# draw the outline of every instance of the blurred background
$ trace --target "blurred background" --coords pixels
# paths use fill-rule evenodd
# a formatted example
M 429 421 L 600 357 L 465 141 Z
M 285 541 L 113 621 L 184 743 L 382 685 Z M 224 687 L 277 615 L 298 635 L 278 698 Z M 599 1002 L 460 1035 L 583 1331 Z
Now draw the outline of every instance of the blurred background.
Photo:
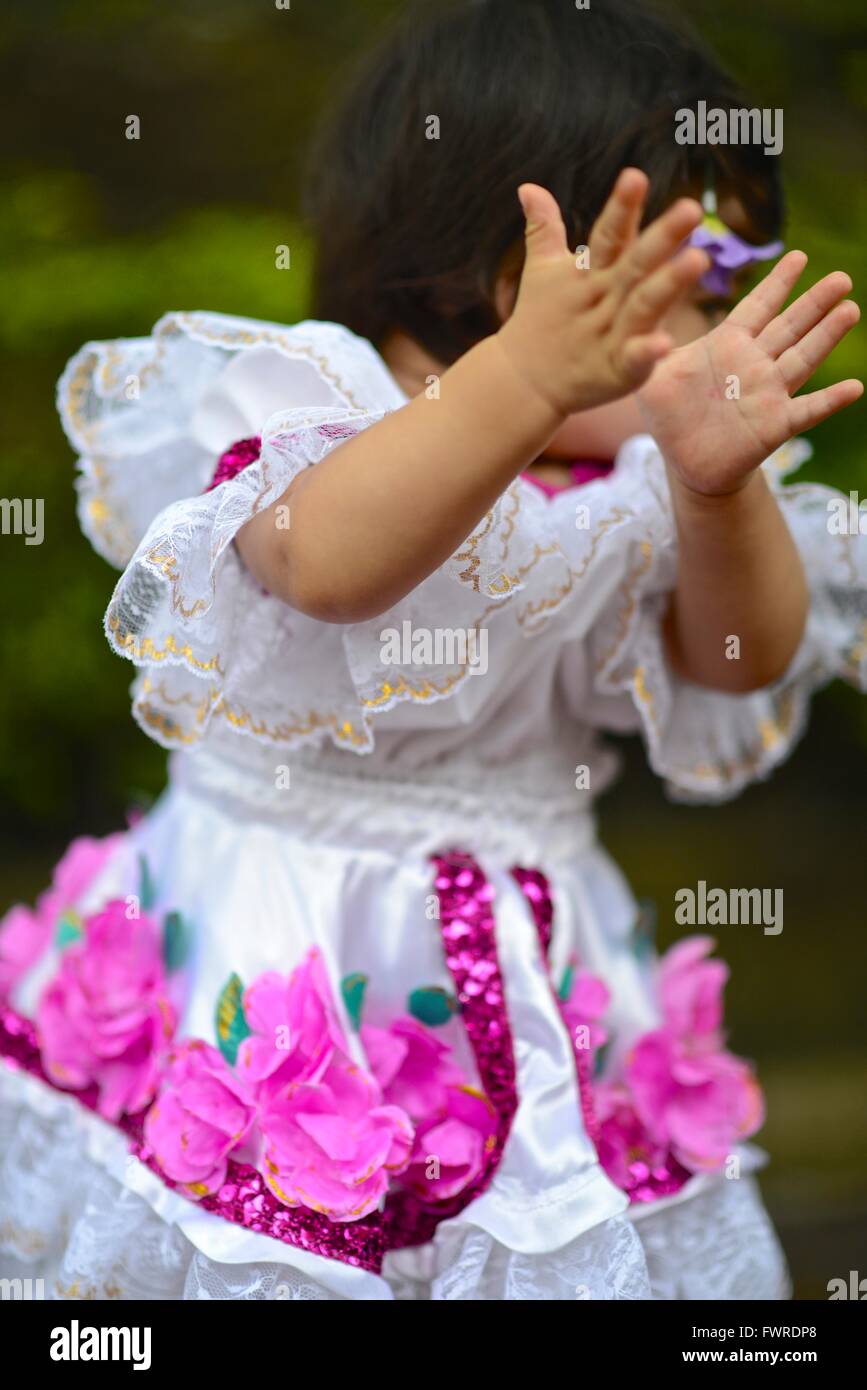
M 131 723 L 127 692 L 133 669 L 109 653 L 100 624 L 116 575 L 82 539 L 74 511 L 73 459 L 54 412 L 54 385 L 68 357 L 86 340 L 144 335 L 168 309 L 211 309 L 292 323 L 308 313 L 309 244 L 297 219 L 304 152 L 317 118 L 357 56 L 402 7 L 400 0 L 294 0 L 283 10 L 271 0 L 126 0 L 5 0 L 0 39 L 0 67 L 13 110 L 0 128 L 0 335 L 4 365 L 0 496 L 45 498 L 45 542 L 25 547 L 22 536 L 0 536 L 0 663 L 1 908 L 36 896 L 70 837 L 120 828 L 131 804 L 148 804 L 164 783 L 164 754 Z M 733 966 L 726 1004 L 732 1048 L 757 1062 L 770 1115 L 759 1141 L 773 1156 L 762 1187 L 789 1254 L 799 1298 L 825 1298 L 828 1279 L 867 1272 L 867 1079 L 865 905 L 867 898 L 867 702 L 837 683 L 816 699 L 809 738 L 775 777 L 722 808 L 688 808 L 667 802 L 635 741 L 625 741 L 625 778 L 602 806 L 602 835 L 640 895 L 658 903 L 660 945 L 675 939 L 673 892 L 685 885 L 781 887 L 785 896 L 785 928 L 774 938 L 753 927 L 719 928 L 719 951 Z M 812 277 L 845 267 L 864 300 L 867 31 L 862 0 L 681 0 L 681 5 L 762 106 L 784 108 L 790 242 L 810 252 Z M 814 457 L 798 475 L 867 495 L 866 407 L 862 403 L 816 432 Z M 866 375 L 863 329 L 834 354 L 833 376 Z M 292 271 L 274 274 L 274 247 L 291 244 Z M 125 119 L 141 119 L 141 140 L 125 139 Z

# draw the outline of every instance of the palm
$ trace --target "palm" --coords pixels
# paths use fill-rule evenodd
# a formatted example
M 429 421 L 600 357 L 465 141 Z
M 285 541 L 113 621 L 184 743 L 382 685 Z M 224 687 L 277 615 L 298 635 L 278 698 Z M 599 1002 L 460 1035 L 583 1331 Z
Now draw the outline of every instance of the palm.
M 731 491 L 792 435 L 819 422 L 860 395 L 860 384 L 851 380 L 804 396 L 793 396 L 860 316 L 856 304 L 838 301 L 852 286 L 847 276 L 836 272 L 812 288 L 783 313 L 778 312 L 801 272 L 806 260 L 796 251 L 783 259 L 769 276 L 710 334 L 669 354 L 655 369 L 638 396 L 644 418 L 670 468 L 692 489 L 710 494 Z
M 747 332 L 725 322 L 706 337 L 671 353 L 656 369 L 639 398 L 648 427 L 669 464 L 690 486 L 719 492 L 738 481 L 790 437 L 791 401 L 778 366 Z

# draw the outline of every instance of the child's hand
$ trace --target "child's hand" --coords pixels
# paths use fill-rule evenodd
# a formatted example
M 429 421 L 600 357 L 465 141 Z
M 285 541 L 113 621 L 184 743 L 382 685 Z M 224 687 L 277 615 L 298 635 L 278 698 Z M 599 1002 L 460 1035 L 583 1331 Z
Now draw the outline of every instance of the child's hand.
M 518 190 L 527 220 L 526 257 L 514 312 L 497 334 L 520 374 L 563 416 L 624 396 L 645 381 L 656 363 L 673 349 L 672 339 L 657 328 L 662 318 L 707 269 L 709 262 L 704 251 L 678 248 L 703 217 L 701 206 L 692 199 L 681 199 L 638 235 L 649 182 L 641 170 L 624 169 L 590 236 L 586 269 L 580 267 L 568 247 L 566 232 L 557 202 L 547 190 L 529 183 Z
M 732 310 L 724 322 L 707 335 L 671 353 L 637 394 L 642 412 L 667 464 L 688 488 L 708 496 L 736 492 L 767 457 L 799 431 L 809 429 L 859 398 L 864 386 L 853 378 L 805 395 L 793 397 L 861 317 L 857 304 L 841 298 L 852 289 L 852 281 L 843 272 L 832 272 L 780 314 L 782 306 L 804 270 L 808 258 L 801 250 L 787 253 L 762 282 Z

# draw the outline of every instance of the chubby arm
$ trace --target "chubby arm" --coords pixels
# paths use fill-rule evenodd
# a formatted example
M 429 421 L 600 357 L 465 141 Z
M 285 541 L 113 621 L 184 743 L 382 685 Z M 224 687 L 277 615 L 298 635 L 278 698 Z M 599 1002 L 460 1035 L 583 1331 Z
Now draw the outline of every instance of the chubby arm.
M 784 673 L 797 650 L 805 628 L 809 601 L 806 578 L 797 548 L 763 473 L 756 472 L 742 489 L 720 496 L 710 496 L 687 489 L 675 475 L 669 475 L 678 540 L 678 577 L 663 626 L 670 665 L 685 679 L 731 693 L 743 693 L 768 685 Z
M 639 403 L 666 463 L 678 536 L 678 575 L 664 627 L 669 663 L 686 680 L 738 694 L 766 686 L 783 675 L 801 642 L 808 610 L 808 589 L 799 553 L 759 464 L 796 433 L 812 427 L 861 397 L 863 386 L 852 379 L 800 396 L 795 395 L 860 317 L 857 305 L 845 299 L 852 282 L 842 271 L 830 274 L 780 313 L 806 265 L 806 255 L 796 250 L 784 257 L 760 285 L 711 334 L 670 354 L 639 392 Z
M 322 621 L 345 623 L 374 618 L 404 597 L 454 553 L 517 474 L 538 456 L 569 413 L 625 395 L 641 384 L 674 344 L 657 326 L 668 310 L 697 280 L 708 265 L 704 253 L 680 247 L 702 216 L 699 204 L 683 198 L 639 234 L 648 184 L 640 170 L 625 170 L 590 237 L 590 270 L 576 268 L 558 206 L 548 191 L 530 184 L 519 190 L 526 217 L 526 258 L 515 311 L 500 331 L 476 346 L 443 374 L 437 400 L 423 395 L 333 450 L 319 465 L 298 475 L 276 504 L 247 523 L 236 539 L 241 558 L 257 580 L 288 604 Z M 275 525 L 275 508 L 290 506 L 291 529 Z
M 256 579 L 291 606 L 322 621 L 342 623 L 364 621 L 390 608 L 447 560 L 526 463 L 541 452 L 561 421 L 557 410 L 522 378 L 495 335 L 474 348 L 441 378 L 439 400 L 422 395 L 332 451 L 320 464 L 299 474 L 276 504 L 291 507 L 289 532 L 276 528 L 271 507 L 248 523 L 236 538 L 241 557 Z

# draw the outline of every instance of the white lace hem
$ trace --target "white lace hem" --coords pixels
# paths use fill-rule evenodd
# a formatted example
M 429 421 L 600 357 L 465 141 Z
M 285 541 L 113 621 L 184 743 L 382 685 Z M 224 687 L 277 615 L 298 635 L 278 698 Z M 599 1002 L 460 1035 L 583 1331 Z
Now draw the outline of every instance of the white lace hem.
M 375 1274 L 280 1243 L 271 1237 L 248 1231 L 202 1209 L 169 1189 L 129 1151 L 124 1136 L 71 1098 L 61 1095 L 35 1079 L 0 1065 L 0 1250 L 24 1262 L 35 1264 L 60 1297 L 186 1298 L 202 1296 L 186 1291 L 204 1280 L 230 1288 L 250 1287 L 250 1293 L 224 1293 L 225 1297 L 281 1297 L 254 1289 L 275 1289 L 279 1278 L 304 1291 L 294 1297 L 390 1299 L 389 1287 Z
M 271 1238 L 240 1231 L 176 1195 L 127 1152 L 123 1137 L 68 1098 L 5 1066 L 0 1071 L 0 1274 L 42 1281 L 46 1298 L 82 1300 L 345 1300 L 522 1301 L 786 1298 L 791 1294 L 785 1262 L 752 1178 L 697 1183 L 694 1195 L 606 1219 L 555 1251 L 534 1255 L 511 1250 L 471 1222 L 459 1219 L 441 1225 L 431 1245 L 387 1255 L 382 1277 L 280 1245 Z

